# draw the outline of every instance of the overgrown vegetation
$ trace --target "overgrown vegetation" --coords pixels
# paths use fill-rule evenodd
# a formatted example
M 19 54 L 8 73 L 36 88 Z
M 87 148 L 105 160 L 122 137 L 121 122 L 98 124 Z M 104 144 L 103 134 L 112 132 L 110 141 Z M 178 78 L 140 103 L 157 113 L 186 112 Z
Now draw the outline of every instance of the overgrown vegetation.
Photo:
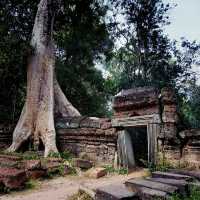
M 38 188 L 40 184 L 39 185 L 39 181 L 31 179 L 29 179 L 25 184 L 25 189 L 34 189 Z
M 128 169 L 126 168 L 120 168 L 116 169 L 111 165 L 107 165 L 103 166 L 106 170 L 108 174 L 117 174 L 124 175 L 128 174 Z
M 190 193 L 188 197 L 184 197 L 179 194 L 173 194 L 171 198 L 169 199 L 172 200 L 200 200 L 200 188 L 198 187 L 194 187 L 194 186 L 190 188 Z
M 170 169 L 177 168 L 181 168 L 177 166 L 176 167 L 171 164 L 166 158 L 164 153 L 162 153 L 157 156 L 157 160 L 156 164 L 150 163 L 148 161 L 141 159 L 140 160 L 141 164 L 142 162 L 144 166 L 149 169 L 150 172 L 159 171 L 165 172 L 169 170 Z
M 93 198 L 88 195 L 88 194 L 83 191 L 79 190 L 77 194 L 75 194 L 67 199 L 68 200 L 93 200 Z

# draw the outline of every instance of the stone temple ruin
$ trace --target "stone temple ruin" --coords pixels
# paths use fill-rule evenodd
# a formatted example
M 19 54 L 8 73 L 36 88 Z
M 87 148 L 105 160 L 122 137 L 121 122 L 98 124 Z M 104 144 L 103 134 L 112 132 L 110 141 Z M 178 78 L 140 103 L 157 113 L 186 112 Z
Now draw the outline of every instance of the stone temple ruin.
M 170 88 L 163 88 L 160 92 L 158 89 L 150 87 L 142 87 L 122 91 L 114 97 L 113 104 L 114 115 L 112 119 L 84 117 L 85 116 L 78 117 L 57 119 L 56 127 L 57 131 L 57 145 L 60 151 L 68 150 L 78 157 L 86 157 L 92 161 L 102 164 L 113 164 L 131 168 L 149 163 L 154 164 L 158 162 L 161 157 L 175 164 L 185 164 L 199 168 L 200 164 L 200 130 L 187 130 L 179 132 L 178 127 L 179 122 L 176 101 L 174 93 Z M 0 147 L 4 149 L 11 144 L 11 134 L 7 131 L 1 130 L 0 137 Z

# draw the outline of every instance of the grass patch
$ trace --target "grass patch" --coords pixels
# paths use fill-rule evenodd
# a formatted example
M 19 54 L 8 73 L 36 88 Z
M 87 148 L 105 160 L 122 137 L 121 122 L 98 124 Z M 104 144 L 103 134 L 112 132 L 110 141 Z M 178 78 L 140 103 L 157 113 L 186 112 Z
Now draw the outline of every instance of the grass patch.
M 80 190 L 79 190 L 77 194 L 75 194 L 67 199 L 68 200 L 93 200 L 93 198 L 91 197 L 86 193 Z
M 194 186 L 190 188 L 189 196 L 187 197 L 183 197 L 179 194 L 173 194 L 171 198 L 169 199 L 172 200 L 200 200 L 200 188 L 198 187 L 197 187 Z
M 35 189 L 39 187 L 39 181 L 31 179 L 29 180 L 25 183 L 25 189 Z
M 128 169 L 126 168 L 115 169 L 112 165 L 106 165 L 104 166 L 103 166 L 106 170 L 108 174 L 114 174 L 127 175 L 128 173 Z
M 39 160 L 40 158 L 40 156 L 35 152 L 26 152 L 22 154 L 23 161 L 24 160 Z
M 53 158 L 61 158 L 65 160 L 71 160 L 73 157 L 71 153 L 68 151 L 66 150 L 62 152 L 50 152 L 50 155 L 49 153 L 48 157 Z

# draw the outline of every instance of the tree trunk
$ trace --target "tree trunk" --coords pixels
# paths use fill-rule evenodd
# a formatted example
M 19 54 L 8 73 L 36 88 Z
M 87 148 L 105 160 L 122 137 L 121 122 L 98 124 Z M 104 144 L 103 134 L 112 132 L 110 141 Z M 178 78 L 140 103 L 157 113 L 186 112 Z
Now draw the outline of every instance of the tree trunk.
M 54 113 L 58 114 L 61 116 L 81 116 L 77 109 L 72 106 L 63 93 L 56 79 L 54 67 L 55 67 L 55 49 L 53 39 L 53 26 L 56 9 L 55 6 L 59 4 L 53 0 L 41 0 L 39 4 L 32 35 L 31 45 L 34 50 L 34 55 L 30 59 L 27 72 L 27 94 L 26 101 L 19 120 L 13 134 L 13 140 L 12 144 L 9 148 L 8 151 L 12 152 L 18 150 L 23 142 L 30 138 L 33 141 L 34 147 L 37 151 L 40 141 L 42 142 L 45 148 L 44 157 L 48 156 L 50 152 L 57 152 L 56 141 L 56 134 L 54 124 Z

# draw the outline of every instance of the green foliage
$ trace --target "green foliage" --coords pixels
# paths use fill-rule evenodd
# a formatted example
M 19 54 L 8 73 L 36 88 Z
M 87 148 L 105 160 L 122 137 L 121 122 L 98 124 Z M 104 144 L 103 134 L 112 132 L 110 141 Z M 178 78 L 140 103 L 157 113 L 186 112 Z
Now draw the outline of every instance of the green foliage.
M 173 196 L 169 199 L 172 200 L 200 200 L 200 188 L 198 187 L 193 186 L 193 187 L 190 188 L 190 192 L 188 193 L 190 193 L 188 197 L 183 197 L 179 194 L 176 194 L 176 193 L 172 195 Z
M 34 189 L 38 188 L 39 184 L 40 183 L 36 180 L 30 179 L 25 183 L 25 189 Z
M 175 167 L 171 165 L 171 164 L 166 158 L 164 154 L 160 155 L 158 155 L 157 158 L 157 162 L 156 164 L 150 163 L 145 160 L 140 159 L 140 160 L 143 164 L 145 166 L 149 169 L 150 172 L 159 171 L 165 172 L 169 170 L 170 169 L 174 168 Z
M 115 4 L 117 12 L 121 9 L 125 19 L 125 23 L 119 26 L 120 22 L 115 20 L 116 37 L 121 38 L 126 42 L 114 53 L 114 57 L 108 65 L 108 68 L 113 75 L 114 71 L 114 78 L 117 77 L 119 86 L 119 89 L 125 89 L 138 86 L 156 86 L 160 88 L 167 85 L 173 85 L 176 78 L 180 75 L 181 69 L 173 60 L 172 50 L 172 45 L 170 41 L 163 32 L 163 26 L 169 24 L 168 16 L 167 13 L 170 8 L 170 4 L 166 4 L 161 0 L 149 0 L 145 1 L 137 0 L 113 0 Z M 119 72 L 120 76 L 116 76 Z
M 72 153 L 66 150 L 62 152 L 60 152 L 60 154 L 61 158 L 65 160 L 71 160 L 73 157 Z
M 69 151 L 66 150 L 62 152 L 49 152 L 51 153 L 47 156 L 51 158 L 51 157 L 54 158 L 61 158 L 65 160 L 70 160 L 74 157 L 73 156 Z
M 102 61 L 100 54 L 107 56 L 112 48 L 112 43 L 109 36 L 105 23 L 103 19 L 107 10 L 105 6 L 101 6 L 97 1 L 72 0 L 64 3 L 65 14 L 56 20 L 62 25 L 63 29 L 59 30 L 55 35 L 61 53 L 57 62 L 57 69 L 56 69 L 59 81 L 64 92 L 73 104 L 74 106 L 78 108 L 83 115 L 98 116 L 105 115 L 106 111 L 107 95 L 104 86 L 104 80 L 100 71 L 94 68 L 95 63 Z
M 24 161 L 25 160 L 36 160 L 40 159 L 40 156 L 35 152 L 26 152 L 21 154 Z
M 71 200 L 93 200 L 93 198 L 88 195 L 88 194 L 83 191 L 79 190 L 77 194 L 75 194 L 72 196 L 66 199 Z
M 2 0 L 0 3 L 0 80 L 1 78 L 0 87 L 0 96 L 4 98 L 0 98 L 0 119 L 5 122 L 5 121 L 14 122 L 19 115 L 21 111 L 24 102 L 25 94 L 26 68 L 27 56 L 31 50 L 29 43 L 30 38 L 31 34 L 31 28 L 33 24 L 33 17 L 35 13 L 37 7 L 36 1 L 15 1 L 7 0 L 9 1 Z M 32 10 L 31 14 L 28 10 Z
M 50 152 L 48 156 L 50 158 L 60 158 L 61 157 L 59 152 Z
M 106 170 L 108 174 L 117 174 L 124 175 L 128 174 L 128 169 L 126 168 L 122 168 L 116 169 L 111 165 L 107 165 L 103 166 Z
M 150 163 L 148 166 L 148 167 L 150 171 L 150 172 L 159 171 L 165 172 L 172 168 L 172 166 L 168 163 L 164 163 L 166 162 L 162 163 L 159 163 L 155 165 L 155 164 Z
M 200 86 L 198 85 L 197 84 L 195 79 L 189 82 L 188 85 L 187 93 L 188 95 L 183 97 L 181 102 L 181 106 L 180 107 L 183 120 L 181 121 L 184 121 L 187 127 L 192 128 L 200 128 Z

